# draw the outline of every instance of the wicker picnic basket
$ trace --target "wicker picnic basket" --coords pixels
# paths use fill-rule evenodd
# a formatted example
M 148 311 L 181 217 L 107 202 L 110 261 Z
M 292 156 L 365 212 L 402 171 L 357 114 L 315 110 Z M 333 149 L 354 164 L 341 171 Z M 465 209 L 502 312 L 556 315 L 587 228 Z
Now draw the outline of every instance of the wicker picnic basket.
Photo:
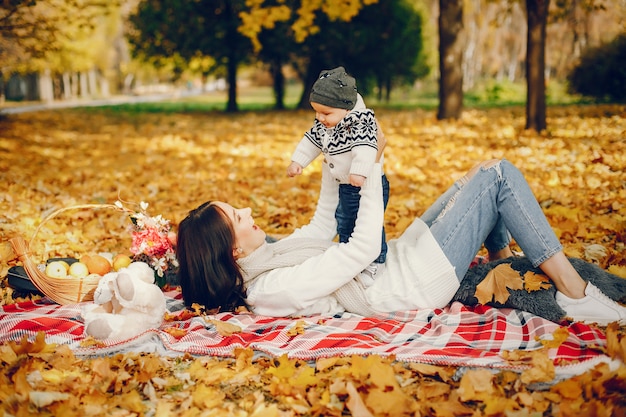
M 24 238 L 18 236 L 9 240 L 18 258 L 23 264 L 26 273 L 35 287 L 42 293 L 57 303 L 62 305 L 76 303 L 86 301 L 92 301 L 94 292 L 100 280 L 99 276 L 90 275 L 86 277 L 82 278 L 73 277 L 61 278 L 50 277 L 40 270 L 37 264 L 31 257 L 30 248 L 32 247 L 36 237 L 42 227 L 45 223 L 59 214 L 69 210 L 95 208 L 93 209 L 108 208 L 112 208 L 118 211 L 126 211 L 115 205 L 111 204 L 85 204 L 58 209 L 43 219 L 35 231 L 32 237 L 28 243 Z

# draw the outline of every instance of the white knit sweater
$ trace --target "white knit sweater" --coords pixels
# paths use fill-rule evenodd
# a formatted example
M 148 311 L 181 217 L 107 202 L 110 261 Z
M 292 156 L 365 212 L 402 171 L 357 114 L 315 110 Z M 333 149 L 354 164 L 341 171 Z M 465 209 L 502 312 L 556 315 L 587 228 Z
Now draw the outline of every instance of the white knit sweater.
M 385 270 L 368 288 L 361 284 L 360 275 L 362 270 L 378 256 L 380 248 L 379 232 L 383 222 L 383 211 L 380 164 L 376 164 L 361 190 L 360 208 L 353 235 L 347 244 L 330 242 L 336 233 L 334 215 L 338 186 L 329 175 L 322 175 L 322 185 L 316 213 L 310 223 L 278 242 L 264 245 L 251 254 L 239 260 L 246 283 L 248 302 L 255 313 L 270 316 L 298 316 L 316 314 L 332 314 L 346 310 L 357 314 L 370 315 L 379 312 L 443 307 L 449 303 L 459 286 L 454 269 L 424 223 L 417 218 L 399 239 L 390 239 Z M 324 162 L 323 169 L 329 169 Z

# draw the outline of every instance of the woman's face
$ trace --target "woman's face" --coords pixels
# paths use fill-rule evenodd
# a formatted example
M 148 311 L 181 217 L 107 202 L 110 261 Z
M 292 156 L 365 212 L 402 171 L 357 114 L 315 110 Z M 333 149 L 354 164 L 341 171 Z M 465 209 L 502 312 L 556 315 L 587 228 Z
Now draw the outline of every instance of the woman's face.
M 331 107 L 314 102 L 310 103 L 316 114 L 316 119 L 321 123 L 327 128 L 333 128 L 346 116 L 349 111 L 345 109 Z
M 233 249 L 236 258 L 248 255 L 258 248 L 265 242 L 266 234 L 262 229 L 255 225 L 254 220 L 251 215 L 251 208 L 236 209 L 227 203 L 217 201 L 212 204 L 218 207 L 224 214 L 226 218 L 232 225 L 235 235 L 236 246 Z M 242 253 L 237 249 L 242 248 Z

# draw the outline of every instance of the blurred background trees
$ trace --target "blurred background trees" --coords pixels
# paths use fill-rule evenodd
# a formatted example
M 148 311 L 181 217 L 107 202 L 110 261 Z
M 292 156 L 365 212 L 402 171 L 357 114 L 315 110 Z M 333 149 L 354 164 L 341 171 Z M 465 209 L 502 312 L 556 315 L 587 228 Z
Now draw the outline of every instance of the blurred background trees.
M 14 74 L 29 74 L 22 82 L 31 82 L 35 85 L 24 89 L 23 99 L 52 100 L 56 98 L 70 98 L 78 95 L 87 96 L 96 89 L 108 93 L 108 82 L 111 75 L 110 70 L 128 60 L 120 15 L 120 5 L 106 0 L 8 0 L 0 3 L 0 87 Z M 4 89 L 0 88 L 0 97 L 4 97 Z
M 625 32 L 626 4 L 620 0 L 420 0 L 82 0 L 6 0 L 0 6 L 0 98 L 31 100 L 59 100 L 80 97 L 106 97 L 111 94 L 151 91 L 148 86 L 209 89 L 227 88 L 226 111 L 238 111 L 238 85 L 266 79 L 273 89 L 276 109 L 284 109 L 286 86 L 296 82 L 303 87 L 297 107 L 308 107 L 308 89 L 321 70 L 343 64 L 357 79 L 360 92 L 383 102 L 395 91 L 405 91 L 436 83 L 439 94 L 438 118 L 458 118 L 470 91 L 479 88 L 495 98 L 508 83 L 527 83 L 527 128 L 545 128 L 546 87 L 555 82 L 567 85 L 570 91 L 599 99 L 622 100 L 614 92 L 623 89 L 623 53 L 616 38 Z M 613 80 L 606 83 L 587 73 L 591 70 Z

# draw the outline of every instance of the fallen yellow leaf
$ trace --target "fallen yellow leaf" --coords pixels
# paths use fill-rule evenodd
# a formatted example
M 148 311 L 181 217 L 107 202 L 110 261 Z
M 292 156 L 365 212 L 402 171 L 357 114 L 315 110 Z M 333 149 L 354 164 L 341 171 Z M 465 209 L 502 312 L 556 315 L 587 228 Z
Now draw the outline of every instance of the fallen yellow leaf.
M 475 295 L 480 304 L 486 304 L 493 301 L 503 304 L 507 301 L 510 295 L 509 289 L 518 290 L 523 289 L 523 281 L 518 271 L 511 268 L 510 264 L 504 263 L 498 265 L 490 271 L 480 284 L 477 285 Z

